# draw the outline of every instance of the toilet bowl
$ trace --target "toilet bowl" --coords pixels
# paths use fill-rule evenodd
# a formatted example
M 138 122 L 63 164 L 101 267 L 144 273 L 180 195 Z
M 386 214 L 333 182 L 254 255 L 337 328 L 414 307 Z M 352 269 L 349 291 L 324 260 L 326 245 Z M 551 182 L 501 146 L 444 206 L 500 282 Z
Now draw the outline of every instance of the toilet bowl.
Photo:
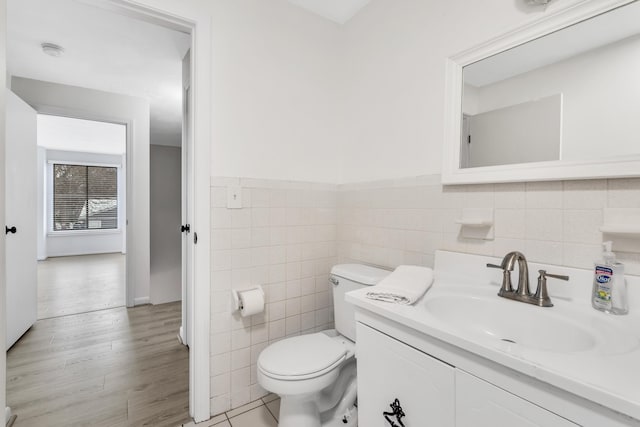
M 330 280 L 333 284 L 334 306 L 336 329 L 306 335 L 291 337 L 272 344 L 262 351 L 257 362 L 257 382 L 266 390 L 280 395 L 281 401 L 279 427 L 353 427 L 357 426 L 356 391 L 355 330 L 355 316 L 353 307 L 344 301 L 344 294 L 349 291 L 377 284 L 389 271 L 357 264 L 336 265 L 332 270 Z

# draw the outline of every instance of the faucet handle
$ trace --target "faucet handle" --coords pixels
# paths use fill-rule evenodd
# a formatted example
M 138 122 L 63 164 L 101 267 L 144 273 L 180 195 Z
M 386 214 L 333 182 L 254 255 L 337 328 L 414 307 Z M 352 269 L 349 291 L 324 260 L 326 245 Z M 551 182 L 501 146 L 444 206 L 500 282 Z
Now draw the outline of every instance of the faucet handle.
M 570 276 L 547 273 L 546 270 L 539 270 L 538 285 L 534 297 L 537 305 L 544 307 L 552 307 L 553 305 L 550 298 L 548 294 L 547 283 L 547 278 L 553 278 L 568 281 Z
M 505 270 L 505 268 L 499 265 L 494 264 L 490 263 L 488 263 L 487 262 L 486 267 L 490 268 L 501 269 L 501 270 Z
M 502 266 L 494 264 L 488 263 L 485 265 L 489 268 L 494 268 L 498 269 L 503 270 L 503 280 L 501 288 L 498 293 L 499 296 L 504 296 L 504 294 L 513 292 L 513 289 L 511 279 L 510 270 Z

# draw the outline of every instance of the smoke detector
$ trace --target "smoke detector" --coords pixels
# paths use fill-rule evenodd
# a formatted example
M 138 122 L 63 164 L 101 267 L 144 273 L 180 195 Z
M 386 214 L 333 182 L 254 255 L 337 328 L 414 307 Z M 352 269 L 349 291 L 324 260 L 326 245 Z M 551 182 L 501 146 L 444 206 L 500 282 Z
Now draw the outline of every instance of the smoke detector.
M 64 52 L 64 48 L 56 44 L 46 42 L 41 44 L 42 51 L 46 54 L 53 57 L 61 57 Z

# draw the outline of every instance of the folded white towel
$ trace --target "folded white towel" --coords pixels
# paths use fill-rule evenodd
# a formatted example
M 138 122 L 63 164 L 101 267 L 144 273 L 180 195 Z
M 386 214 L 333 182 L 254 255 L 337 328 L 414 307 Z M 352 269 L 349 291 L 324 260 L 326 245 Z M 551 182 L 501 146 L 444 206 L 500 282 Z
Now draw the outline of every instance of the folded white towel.
M 396 268 L 395 271 L 382 280 L 366 294 L 366 298 L 395 303 L 409 305 L 413 304 L 425 294 L 431 286 L 433 282 L 433 271 L 431 268 L 407 265 L 401 265 Z

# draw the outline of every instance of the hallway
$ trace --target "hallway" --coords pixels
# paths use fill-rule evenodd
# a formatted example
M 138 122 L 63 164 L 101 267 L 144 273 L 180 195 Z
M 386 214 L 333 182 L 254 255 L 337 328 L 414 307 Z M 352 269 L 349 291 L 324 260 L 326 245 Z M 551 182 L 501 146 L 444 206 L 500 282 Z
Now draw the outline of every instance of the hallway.
M 41 320 L 36 323 L 7 354 L 7 403 L 18 416 L 15 427 L 66 426 L 175 426 L 190 420 L 188 413 L 188 349 L 178 343 L 177 335 L 181 319 L 181 303 L 177 302 L 163 305 L 148 305 L 127 309 L 123 307 Z

